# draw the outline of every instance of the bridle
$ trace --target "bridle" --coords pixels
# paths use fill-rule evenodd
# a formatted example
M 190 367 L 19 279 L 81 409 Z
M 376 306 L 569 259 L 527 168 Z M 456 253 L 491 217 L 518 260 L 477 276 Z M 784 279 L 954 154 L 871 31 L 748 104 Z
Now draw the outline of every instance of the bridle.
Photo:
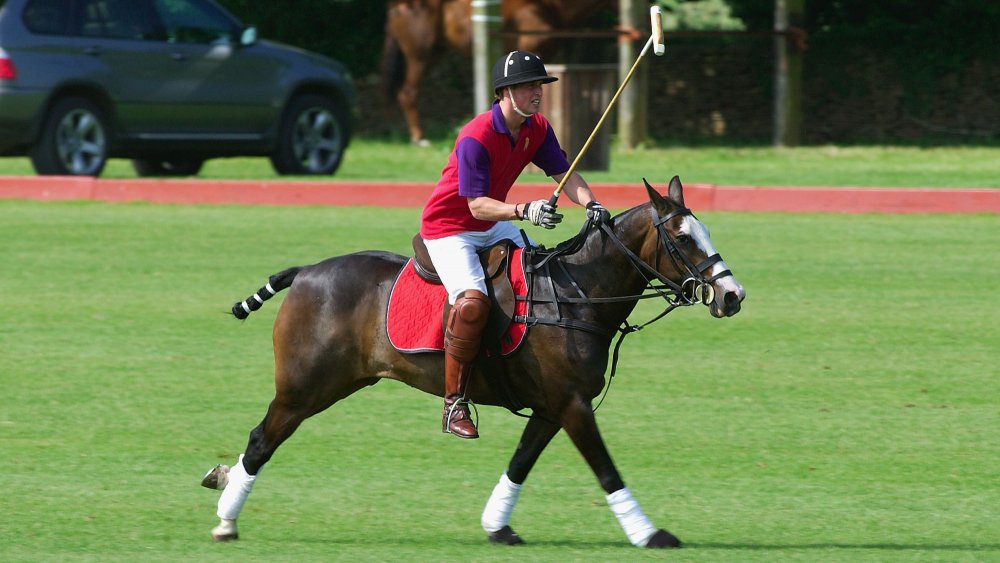
M 594 225 L 588 220 L 578 235 L 552 249 L 540 247 L 526 247 L 527 257 L 525 273 L 531 277 L 543 272 L 550 281 L 552 299 L 537 298 L 534 294 L 534 283 L 528 282 L 528 295 L 517 298 L 528 303 L 527 315 L 514 317 L 514 321 L 530 325 L 544 324 L 582 330 L 610 336 L 617 332 L 629 333 L 637 331 L 660 319 L 675 308 L 700 303 L 708 306 L 714 298 L 714 281 L 732 274 L 727 268 L 708 279 L 704 274 L 723 259 L 716 253 L 695 264 L 666 229 L 665 224 L 673 218 L 694 214 L 684 206 L 660 217 L 655 207 L 651 205 L 652 223 L 657 232 L 657 246 L 663 250 L 656 253 L 655 265 L 649 264 L 626 245 L 611 225 L 604 223 L 599 226 L 602 233 L 625 257 L 627 261 L 646 281 L 646 286 L 640 294 L 606 297 L 588 297 L 572 277 L 558 257 L 574 254 L 580 250 Z M 630 325 L 626 322 L 619 328 L 610 331 L 607 327 L 573 319 L 535 317 L 532 313 L 533 305 L 540 303 L 569 304 L 599 304 L 628 302 L 657 297 L 663 298 L 667 304 L 666 309 L 654 318 L 640 325 Z M 577 296 L 559 296 L 552 281 L 550 263 L 555 263 L 562 275 L 576 291 Z M 687 274 L 680 284 L 662 274 L 657 266 L 663 257 L 669 258 L 675 270 Z
M 671 260 L 678 271 L 686 270 L 688 276 L 679 286 L 661 274 L 658 268 L 650 266 L 636 256 L 616 237 L 611 238 L 628 257 L 632 264 L 650 274 L 675 292 L 679 299 L 684 301 L 685 306 L 700 302 L 707 306 L 714 300 L 714 282 L 724 277 L 732 275 L 730 270 L 726 269 L 709 278 L 705 278 L 705 273 L 722 260 L 721 255 L 717 253 L 707 257 L 697 264 L 693 264 L 687 254 L 681 251 L 676 240 L 672 237 L 665 227 L 665 223 L 675 217 L 694 216 L 692 211 L 685 207 L 679 208 L 662 217 L 658 216 L 655 207 L 651 207 L 653 224 L 657 231 L 658 239 L 665 248 L 665 253 Z M 657 266 L 662 253 L 657 253 Z M 611 229 L 604 229 L 602 224 L 602 230 L 606 233 Z

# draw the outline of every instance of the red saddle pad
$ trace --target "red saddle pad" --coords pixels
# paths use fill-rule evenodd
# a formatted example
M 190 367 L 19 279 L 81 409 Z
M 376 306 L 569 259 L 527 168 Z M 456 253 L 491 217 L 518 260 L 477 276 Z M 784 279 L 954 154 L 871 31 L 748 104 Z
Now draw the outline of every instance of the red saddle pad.
M 387 335 L 392 345 L 398 350 L 405 353 L 444 351 L 443 315 L 447 294 L 442 285 L 427 282 L 416 273 L 411 258 L 402 269 L 394 283 L 389 300 L 387 315 Z M 527 292 L 523 263 L 523 250 L 517 247 L 513 252 L 507 274 L 510 278 L 515 296 L 524 296 Z M 521 322 L 512 322 L 501 343 L 501 354 L 507 355 L 515 351 L 520 345 L 527 332 L 527 326 Z M 515 315 L 525 316 L 527 308 L 526 302 L 518 300 L 515 304 Z

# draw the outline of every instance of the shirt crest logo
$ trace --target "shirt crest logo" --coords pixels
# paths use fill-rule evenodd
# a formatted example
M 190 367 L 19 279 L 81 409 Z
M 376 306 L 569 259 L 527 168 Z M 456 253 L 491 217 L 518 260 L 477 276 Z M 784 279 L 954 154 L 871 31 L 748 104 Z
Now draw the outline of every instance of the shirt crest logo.
M 530 137 L 526 137 L 525 139 L 523 151 L 527 151 L 530 143 Z

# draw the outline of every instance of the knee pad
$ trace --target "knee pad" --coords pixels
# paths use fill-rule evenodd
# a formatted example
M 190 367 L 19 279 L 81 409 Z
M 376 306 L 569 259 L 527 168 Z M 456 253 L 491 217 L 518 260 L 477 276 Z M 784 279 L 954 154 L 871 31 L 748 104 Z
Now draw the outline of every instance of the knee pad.
M 449 315 L 445 333 L 445 350 L 461 362 L 471 362 L 478 353 L 482 335 L 488 318 L 490 306 L 489 299 L 482 293 L 476 290 L 469 290 L 462 293 L 456 300 Z

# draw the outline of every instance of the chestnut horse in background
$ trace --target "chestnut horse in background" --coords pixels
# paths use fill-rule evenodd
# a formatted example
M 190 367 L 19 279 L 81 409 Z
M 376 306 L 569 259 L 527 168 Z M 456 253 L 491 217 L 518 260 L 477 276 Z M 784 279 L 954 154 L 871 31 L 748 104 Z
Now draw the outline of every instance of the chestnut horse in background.
M 395 97 L 406 121 L 411 142 L 415 144 L 425 144 L 424 135 L 417 110 L 420 82 L 431 65 L 444 53 L 451 50 L 470 56 L 472 43 L 471 0 L 389 0 L 387 11 L 386 36 L 383 49 L 382 76 L 387 98 Z M 592 17 L 601 10 L 615 5 L 613 0 L 502 0 L 501 11 L 504 32 L 548 32 L 573 28 Z M 507 50 L 517 49 L 533 52 L 546 59 L 558 50 L 558 41 L 543 35 L 525 35 L 504 44 Z

